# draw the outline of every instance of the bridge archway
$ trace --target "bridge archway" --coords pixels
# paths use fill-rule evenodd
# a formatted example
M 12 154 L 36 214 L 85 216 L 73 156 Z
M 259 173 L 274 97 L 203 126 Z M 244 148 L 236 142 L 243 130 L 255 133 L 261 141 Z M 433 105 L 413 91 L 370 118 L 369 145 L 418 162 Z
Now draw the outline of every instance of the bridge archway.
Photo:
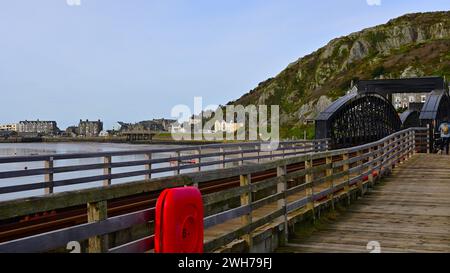
M 438 129 L 440 125 L 446 118 L 450 118 L 450 98 L 448 92 L 445 90 L 433 90 L 430 94 L 423 107 L 420 114 L 420 121 L 422 127 L 429 127 L 429 133 L 431 144 L 429 148 L 429 152 L 434 152 L 433 144 L 436 137 L 440 137 L 438 135 L 439 130 Z
M 401 129 L 401 121 L 396 111 L 390 101 L 383 96 L 375 92 L 367 92 L 360 94 L 353 92 L 337 100 L 318 116 L 316 120 L 316 138 L 331 138 L 331 148 L 335 149 L 354 146 L 378 140 Z
M 448 94 L 445 90 L 433 90 L 430 94 L 423 107 L 420 114 L 420 119 L 422 126 L 426 126 L 428 124 L 433 124 L 436 128 L 443 120 L 444 122 L 445 117 L 450 117 L 450 98 Z
M 420 119 L 420 112 L 416 110 L 410 110 L 408 109 L 400 115 L 400 119 L 402 124 L 402 129 L 405 129 L 413 127 L 420 127 L 421 124 Z

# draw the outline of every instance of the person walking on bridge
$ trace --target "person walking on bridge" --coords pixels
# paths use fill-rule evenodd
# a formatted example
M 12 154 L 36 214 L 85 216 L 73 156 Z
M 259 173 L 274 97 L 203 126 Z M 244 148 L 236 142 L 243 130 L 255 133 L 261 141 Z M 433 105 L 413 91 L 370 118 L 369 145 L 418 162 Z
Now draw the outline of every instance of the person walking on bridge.
M 445 117 L 444 121 L 441 124 L 439 128 L 441 140 L 441 151 L 443 151 L 445 147 L 445 149 L 447 156 L 449 153 L 449 148 L 450 130 L 448 121 L 448 117 Z

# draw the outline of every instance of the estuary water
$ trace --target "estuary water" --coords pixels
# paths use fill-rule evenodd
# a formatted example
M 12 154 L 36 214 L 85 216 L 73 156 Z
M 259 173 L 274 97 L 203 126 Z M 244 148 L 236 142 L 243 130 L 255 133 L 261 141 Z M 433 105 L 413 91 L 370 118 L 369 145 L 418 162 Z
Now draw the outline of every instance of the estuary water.
M 87 153 L 113 151 L 147 150 L 182 147 L 174 145 L 142 145 L 126 144 L 104 143 L 0 143 L 0 157 L 42 155 L 53 154 L 76 153 Z M 0 179 L 0 187 L 43 182 L 45 178 L 44 175 L 37 175 L 17 178 L 8 178 Z M 0 163 L 0 172 L 29 169 L 44 168 L 44 161 L 37 161 L 39 162 Z M 54 174 L 54 181 L 61 180 L 99 175 L 103 175 L 103 169 L 93 170 L 63 173 Z M 102 163 L 104 158 L 84 158 L 82 159 L 58 160 L 54 162 L 55 167 L 63 166 Z M 0 194 L 0 201 L 44 194 L 44 189 L 21 192 Z M 84 188 L 101 186 L 103 181 L 93 182 L 67 186 L 55 187 L 53 192 L 59 192 Z M 134 155 L 132 156 L 121 156 L 113 157 L 113 162 L 140 160 L 144 160 L 144 155 Z M 144 170 L 144 166 L 135 166 L 136 167 L 113 168 L 113 174 L 117 173 L 141 170 Z M 116 179 L 112 180 L 112 184 L 141 180 L 145 176 L 138 176 L 126 178 Z M 152 168 L 163 167 L 169 167 L 167 163 L 153 164 Z M 153 158 L 170 157 L 170 153 L 165 154 L 158 154 Z M 164 173 L 160 174 L 152 174 L 152 177 L 164 176 L 170 175 L 170 173 Z

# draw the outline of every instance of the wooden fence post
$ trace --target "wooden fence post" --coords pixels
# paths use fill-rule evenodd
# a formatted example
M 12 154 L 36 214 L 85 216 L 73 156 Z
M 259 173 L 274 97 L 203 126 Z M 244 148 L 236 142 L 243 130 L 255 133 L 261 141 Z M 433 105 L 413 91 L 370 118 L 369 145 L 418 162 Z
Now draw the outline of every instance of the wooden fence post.
M 392 155 L 394 156 L 393 161 L 393 165 L 392 169 L 396 167 L 399 163 L 401 157 L 401 153 L 400 153 L 402 149 L 402 141 L 400 136 L 395 136 L 394 139 L 394 146 L 395 148 Z M 398 155 L 395 155 L 396 154 Z
M 405 160 L 404 158 L 406 155 L 406 145 L 407 141 L 406 134 L 404 134 L 402 133 L 399 137 L 399 148 L 397 152 L 398 152 L 397 161 L 397 165 L 403 164 L 404 160 Z
M 53 171 L 54 163 L 53 159 L 54 159 L 51 155 L 48 160 L 45 161 L 45 168 L 47 169 L 47 173 L 45 175 L 45 182 L 49 184 L 47 185 L 49 186 L 45 187 L 45 194 L 49 194 L 54 192 L 54 184 L 53 186 L 54 176 Z
M 377 150 L 377 156 L 379 160 L 377 163 L 378 173 L 378 178 L 380 178 L 382 169 L 383 168 L 384 152 L 384 143 L 382 143 L 378 145 Z
M 258 160 L 257 158 L 257 163 L 260 163 L 260 152 L 261 150 L 260 145 L 256 145 L 255 148 L 257 150 L 257 154 Z
M 410 136 L 409 132 L 407 132 L 403 134 L 403 152 L 401 153 L 402 155 L 402 160 L 401 164 L 402 164 L 408 159 L 409 155 L 409 150 Z
M 250 206 L 252 201 L 251 198 L 252 198 L 251 189 L 252 188 L 248 187 L 248 191 L 244 192 L 241 196 L 240 200 L 241 202 L 241 206 Z M 251 174 L 246 174 L 248 175 L 240 175 L 240 186 L 249 186 L 251 183 Z M 251 225 L 252 221 L 252 212 L 250 211 L 249 213 L 241 217 L 241 222 L 243 226 Z M 252 237 L 254 232 L 250 231 L 249 234 L 244 235 L 243 238 L 247 243 L 249 247 L 249 252 L 251 252 L 253 245 Z
M 375 167 L 373 162 L 375 157 L 374 158 L 374 154 L 375 150 L 374 147 L 370 147 L 369 150 L 370 155 L 369 156 L 368 161 L 369 159 L 369 165 L 368 169 L 369 173 L 368 178 L 368 184 L 370 188 L 373 188 L 374 184 L 373 172 L 374 172 Z
M 243 150 L 241 146 L 239 146 L 238 148 L 239 152 L 240 150 L 239 157 L 241 160 L 239 161 L 239 165 L 240 165 L 242 166 L 244 162 L 243 159 L 243 154 L 242 150 Z
M 94 222 L 98 222 L 107 219 L 107 201 L 99 201 L 101 202 L 89 203 L 88 202 L 87 206 L 88 223 Z M 105 235 L 95 236 L 88 239 L 88 253 L 103 253 L 108 252 L 108 234 Z
M 152 168 L 152 164 L 150 163 L 146 164 L 145 165 L 145 170 L 150 171 Z M 146 154 L 145 155 L 145 160 L 151 160 L 152 158 L 152 154 L 150 153 Z M 151 178 L 151 174 L 150 172 L 145 175 L 145 180 L 150 180 Z
M 397 151 L 398 145 L 397 141 L 397 137 L 395 135 L 392 139 L 391 144 L 393 144 L 391 148 L 392 150 L 390 155 L 391 159 L 390 163 L 391 169 L 391 173 L 394 168 L 395 168 L 396 164 L 396 158 L 394 156 Z
M 177 151 L 176 154 L 176 167 L 177 167 L 175 171 L 175 175 L 179 175 L 180 173 L 180 158 L 181 154 L 180 151 Z
M 389 158 L 391 157 L 392 151 L 390 153 L 390 151 L 392 148 L 393 139 L 391 138 L 389 138 L 387 142 L 386 153 L 386 157 Z M 391 173 L 392 169 L 392 158 L 388 160 L 387 161 L 387 167 L 388 173 Z
M 357 182 L 357 186 L 359 189 L 361 197 L 362 196 L 365 194 L 364 187 L 363 179 L 359 179 Z M 363 164 L 363 161 L 360 159 L 358 159 L 357 162 L 357 167 L 362 169 L 356 173 L 359 175 L 361 175 L 364 173 L 365 169 L 363 168 L 361 168 Z M 359 157 L 364 153 L 360 150 L 359 149 L 356 153 L 356 156 Z
M 313 220 L 315 220 L 315 216 L 314 205 L 315 204 L 314 199 L 314 188 L 313 184 L 314 176 L 311 170 L 313 166 L 313 160 L 308 157 L 308 158 L 305 162 L 305 169 L 307 172 L 305 175 L 305 183 L 312 183 L 307 187 L 306 188 L 306 196 L 310 198 L 310 202 L 308 202 L 307 207 L 307 209 L 311 210 L 313 218 Z
M 396 167 L 397 166 L 400 165 L 402 162 L 404 146 L 404 140 L 402 134 L 401 134 L 398 136 L 397 143 L 395 146 L 396 148 L 395 153 L 397 154 L 395 157 L 394 163 Z
M 110 175 L 112 174 L 112 170 L 110 165 L 112 162 L 112 158 L 109 154 L 109 156 L 104 156 L 104 164 L 108 166 L 106 166 L 104 167 L 103 172 L 104 175 Z M 111 185 L 111 178 L 109 177 L 103 180 L 103 186 L 107 186 Z
M 331 201 L 332 210 L 336 209 L 335 208 L 334 203 L 334 195 L 333 191 L 334 187 L 334 179 L 330 178 L 328 182 L 329 188 L 331 189 L 331 193 L 326 197 Z M 332 156 L 327 156 L 326 159 L 326 165 L 331 164 L 331 167 L 326 169 L 326 177 L 329 177 L 333 175 L 333 168 L 332 164 L 333 164 Z
M 277 201 L 277 205 L 278 209 L 280 209 L 284 208 L 285 212 L 283 216 L 282 215 L 282 220 L 284 224 L 284 233 L 283 240 L 279 243 L 282 245 L 286 244 L 288 241 L 288 222 L 287 201 L 286 196 L 283 196 L 283 198 Z M 277 167 L 277 177 L 279 177 L 279 179 L 277 185 L 277 194 L 281 193 L 285 193 L 287 189 L 287 183 L 285 175 L 286 175 L 286 165 L 282 164 L 284 165 L 278 166 Z
M 350 174 L 348 173 L 344 177 L 346 181 L 345 185 L 344 186 L 344 191 L 347 195 L 347 202 L 349 206 L 350 204 L 350 189 L 349 185 L 350 179 Z M 349 170 L 350 169 L 349 166 L 350 166 L 348 162 L 349 158 L 349 153 L 347 152 L 343 154 L 343 161 L 347 161 L 343 165 L 343 172 L 348 172 Z
M 201 147 L 198 147 L 197 149 L 198 161 L 198 165 L 199 163 L 197 170 L 199 173 L 201 170 L 201 165 L 200 165 L 202 160 L 201 159 L 202 150 Z
M 222 160 L 221 168 L 224 169 L 226 167 L 225 158 L 226 160 L 225 151 L 223 147 L 220 147 L 219 151 L 221 154 L 221 162 Z

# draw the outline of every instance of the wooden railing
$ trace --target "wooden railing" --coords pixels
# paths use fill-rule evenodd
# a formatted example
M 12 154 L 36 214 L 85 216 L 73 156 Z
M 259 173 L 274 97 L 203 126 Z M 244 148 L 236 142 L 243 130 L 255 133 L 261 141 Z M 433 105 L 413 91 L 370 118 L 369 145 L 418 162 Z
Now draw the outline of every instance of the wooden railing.
M 108 200 L 145 192 L 152 192 L 167 188 L 189 185 L 198 185 L 238 177 L 240 181 L 240 186 L 204 195 L 203 199 L 205 211 L 215 211 L 206 215 L 204 225 L 206 230 L 240 217 L 242 223 L 233 230 L 204 242 L 205 251 L 212 251 L 237 239 L 244 239 L 250 247 L 255 239 L 253 236 L 257 230 L 271 222 L 276 222 L 284 232 L 284 237 L 288 236 L 288 216 L 295 214 L 302 214 L 312 211 L 323 202 L 333 202 L 355 190 L 364 194 L 365 189 L 396 166 L 411 157 L 417 150 L 416 135 L 427 129 L 411 128 L 393 134 L 381 140 L 361 146 L 338 150 L 311 153 L 253 165 L 242 165 L 237 167 L 192 173 L 143 181 L 113 185 L 106 187 L 54 194 L 42 197 L 0 202 L 0 220 L 66 207 L 87 204 L 89 223 L 6 242 L 0 244 L 0 252 L 39 252 L 48 251 L 65 245 L 70 241 L 81 241 L 89 239 L 87 252 L 144 252 L 153 249 L 153 236 L 151 227 L 146 235 L 133 241 L 121 245 L 113 246 L 107 244 L 107 234 L 142 224 L 152 224 L 154 219 L 154 208 L 119 216 L 107 218 L 106 205 Z M 253 182 L 253 177 L 262 172 L 272 172 L 274 176 Z M 259 210 L 264 207 L 271 208 L 270 213 L 258 214 Z M 215 206 L 223 202 L 228 202 L 226 207 Z
M 327 150 L 327 140 L 281 141 L 276 149 L 269 152 L 261 148 L 264 143 L 259 142 L 228 144 L 216 144 L 178 148 L 108 152 L 46 155 L 0 157 L 0 169 L 7 169 L 7 171 L 0 171 L 0 200 L 2 200 L 2 195 L 33 190 L 44 190 L 38 194 L 55 192 L 55 188 L 67 186 L 79 186 L 71 189 L 78 189 L 88 187 L 87 183 L 98 182 L 94 186 L 102 185 L 107 186 L 120 179 L 138 180 L 139 178 L 148 179 L 175 174 L 221 168 L 228 166 L 255 163 L 282 158 L 295 156 L 306 153 Z M 13 170 L 8 169 L 8 165 L 16 164 Z M 80 165 L 78 161 L 85 163 Z M 29 168 L 30 164 L 35 168 Z M 24 178 L 27 182 L 23 183 Z

